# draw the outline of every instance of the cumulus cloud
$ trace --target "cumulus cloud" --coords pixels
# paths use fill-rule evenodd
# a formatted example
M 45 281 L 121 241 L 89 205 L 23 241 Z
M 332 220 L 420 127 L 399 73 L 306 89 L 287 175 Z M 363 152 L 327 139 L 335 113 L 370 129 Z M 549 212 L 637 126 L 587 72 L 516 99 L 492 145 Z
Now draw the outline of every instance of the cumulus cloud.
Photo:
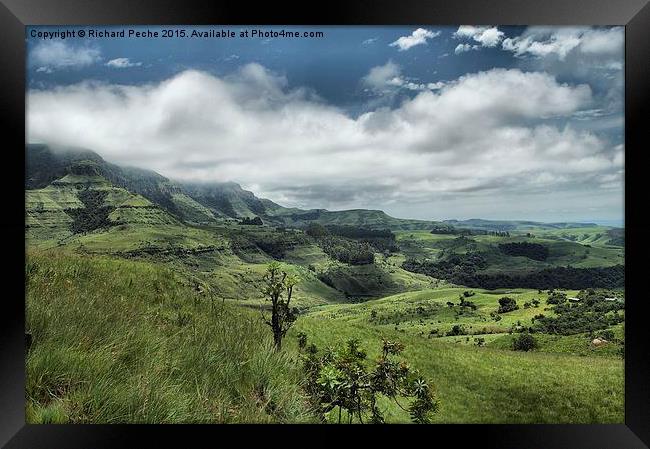
M 392 46 L 397 47 L 399 51 L 405 51 L 415 46 L 420 45 L 426 44 L 428 39 L 434 38 L 440 35 L 442 33 L 439 31 L 434 32 L 423 28 L 419 28 L 414 31 L 408 36 L 403 36 L 399 38 L 395 41 L 388 45 Z
M 74 46 L 63 41 L 42 41 L 34 46 L 29 55 L 29 60 L 32 65 L 38 66 L 40 71 L 52 71 L 56 69 L 79 68 L 88 66 L 98 62 L 101 58 L 101 52 L 96 48 L 88 46 Z
M 492 48 L 497 46 L 502 40 L 504 36 L 503 32 L 499 31 L 497 27 L 485 26 L 475 26 L 461 25 L 453 35 L 454 38 L 461 39 L 467 39 L 472 40 L 478 44 L 470 47 L 467 43 L 462 48 L 460 44 L 456 49 L 456 53 L 484 47 Z M 461 51 L 459 51 L 459 47 L 461 47 Z
M 389 60 L 386 64 L 379 66 L 372 67 L 369 71 L 367 75 L 362 78 L 361 83 L 367 88 L 375 92 L 384 94 L 389 93 L 393 93 L 397 90 L 402 89 L 407 89 L 413 91 L 419 91 L 428 89 L 433 90 L 441 89 L 446 84 L 441 81 L 425 83 L 416 82 L 401 75 L 402 70 L 400 66 Z
M 548 74 L 499 69 L 469 74 L 431 90 L 424 89 L 394 108 L 380 107 L 356 117 L 313 96 L 308 89 L 290 87 L 287 80 L 257 64 L 248 64 L 229 76 L 218 77 L 191 69 L 159 83 L 137 86 L 127 86 L 89 82 L 43 90 L 31 89 L 27 96 L 28 141 L 92 148 L 111 161 L 154 169 L 171 178 L 190 180 L 237 181 L 259 194 L 289 206 L 330 208 L 377 207 L 402 216 L 432 217 L 435 200 L 461 198 L 460 206 L 481 203 L 467 198 L 489 194 L 503 199 L 581 185 L 597 198 L 599 185 L 611 185 L 622 168 L 622 149 L 590 132 L 576 129 L 566 122 L 578 111 L 591 108 L 592 94 L 589 86 L 561 84 Z M 376 86 L 400 76 L 399 66 L 388 64 L 369 73 L 365 81 Z
M 469 44 L 458 44 L 454 51 L 455 54 L 458 54 L 469 51 L 476 47 Z
M 513 52 L 515 56 L 523 56 L 544 57 L 552 55 L 564 60 L 570 52 L 574 51 L 585 55 L 622 57 L 624 42 L 624 34 L 621 27 L 603 28 L 573 27 L 530 27 L 519 36 L 505 39 L 502 44 L 502 49 Z
M 381 90 L 385 89 L 387 85 L 390 85 L 391 81 L 399 77 L 401 73 L 401 68 L 397 64 L 390 60 L 386 64 L 379 66 L 372 67 L 369 71 L 367 75 L 363 77 L 361 81 L 365 86 L 374 90 Z
M 117 59 L 112 59 L 107 62 L 106 66 L 119 69 L 123 68 L 127 68 L 140 66 L 143 64 L 140 62 L 131 62 L 129 58 L 115 58 Z

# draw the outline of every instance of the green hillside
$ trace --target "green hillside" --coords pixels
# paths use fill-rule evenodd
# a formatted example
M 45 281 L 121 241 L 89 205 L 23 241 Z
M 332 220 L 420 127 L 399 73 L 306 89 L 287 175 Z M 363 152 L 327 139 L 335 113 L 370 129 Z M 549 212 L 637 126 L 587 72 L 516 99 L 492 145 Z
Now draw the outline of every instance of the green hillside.
M 26 265 L 27 287 L 26 329 L 33 337 L 33 344 L 27 357 L 27 421 L 31 423 L 219 423 L 256 422 L 300 422 L 313 420 L 306 407 L 299 386 L 299 374 L 292 354 L 271 352 L 271 341 L 257 313 L 224 304 L 194 290 L 190 281 L 177 273 L 154 263 L 136 262 L 103 257 L 89 257 L 56 252 L 29 252 Z
M 537 270 L 545 268 L 571 265 L 578 268 L 601 267 L 612 266 L 624 263 L 624 252 L 622 247 L 584 243 L 562 239 L 550 238 L 545 234 L 537 232 L 533 237 L 514 234 L 507 237 L 486 235 L 461 236 L 445 234 L 432 234 L 426 231 L 402 231 L 396 233 L 398 242 L 403 253 L 409 258 L 439 260 L 454 254 L 463 254 L 474 253 L 482 255 L 487 261 L 487 268 L 483 271 L 487 272 L 504 271 L 515 272 Z M 520 256 L 510 256 L 503 253 L 499 246 L 505 244 L 515 242 L 525 242 L 545 246 L 548 250 L 548 257 L 542 261 Z
M 113 186 L 107 179 L 98 174 L 99 170 L 94 162 L 87 161 L 71 165 L 70 173 L 41 189 L 27 190 L 25 195 L 26 209 L 26 238 L 32 245 L 60 245 L 78 236 L 99 231 L 105 231 L 114 226 L 142 225 L 155 226 L 181 225 L 179 221 L 165 210 L 139 195 L 130 192 L 125 189 Z M 91 220 L 99 221 L 94 224 Z

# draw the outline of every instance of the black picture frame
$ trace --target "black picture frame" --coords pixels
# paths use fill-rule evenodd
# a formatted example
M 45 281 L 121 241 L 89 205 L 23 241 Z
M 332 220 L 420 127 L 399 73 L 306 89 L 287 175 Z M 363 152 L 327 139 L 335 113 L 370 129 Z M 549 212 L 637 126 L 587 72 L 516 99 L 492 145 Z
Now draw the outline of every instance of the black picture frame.
M 295 4 L 270 2 L 253 5 L 244 1 L 113 0 L 109 2 L 73 0 L 0 0 L 0 53 L 2 57 L 1 106 L 0 111 L 3 133 L 2 210 L 0 221 L 4 237 L 4 296 L 0 316 L 0 444 L 10 448 L 58 448 L 152 446 L 195 446 L 187 442 L 200 438 L 214 445 L 239 441 L 247 445 L 252 437 L 270 438 L 271 433 L 305 431 L 313 437 L 324 428 L 311 426 L 269 426 L 257 432 L 242 428 L 250 426 L 164 425 L 25 425 L 24 364 L 24 161 L 25 117 L 25 25 L 86 24 L 106 25 L 139 24 L 274 24 L 355 25 L 420 24 L 443 25 L 470 24 L 525 25 L 624 25 L 626 30 L 625 93 L 625 136 L 626 156 L 625 191 L 626 291 L 625 425 L 445 425 L 408 427 L 408 433 L 397 437 L 434 444 L 463 444 L 471 438 L 483 446 L 505 448 L 642 448 L 650 444 L 650 348 L 646 345 L 645 310 L 643 291 L 645 243 L 642 235 L 644 220 L 643 156 L 647 132 L 642 120 L 650 114 L 650 5 L 647 0 L 503 0 L 419 1 L 413 0 L 337 1 Z M 403 426 L 329 426 L 327 430 L 329 444 L 337 444 L 338 432 L 357 432 L 364 438 L 383 439 L 389 433 L 407 431 Z

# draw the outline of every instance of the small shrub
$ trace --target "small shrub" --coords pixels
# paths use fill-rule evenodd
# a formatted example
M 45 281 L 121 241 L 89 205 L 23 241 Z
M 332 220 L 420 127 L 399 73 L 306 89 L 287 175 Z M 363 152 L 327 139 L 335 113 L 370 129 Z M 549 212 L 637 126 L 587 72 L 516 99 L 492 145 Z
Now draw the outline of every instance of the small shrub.
M 499 299 L 499 308 L 497 312 L 501 314 L 513 311 L 518 309 L 519 308 L 516 302 L 513 298 L 507 297 L 503 297 Z
M 512 349 L 516 351 L 524 351 L 526 352 L 538 348 L 538 343 L 536 339 L 531 334 L 527 333 L 521 333 L 512 340 Z

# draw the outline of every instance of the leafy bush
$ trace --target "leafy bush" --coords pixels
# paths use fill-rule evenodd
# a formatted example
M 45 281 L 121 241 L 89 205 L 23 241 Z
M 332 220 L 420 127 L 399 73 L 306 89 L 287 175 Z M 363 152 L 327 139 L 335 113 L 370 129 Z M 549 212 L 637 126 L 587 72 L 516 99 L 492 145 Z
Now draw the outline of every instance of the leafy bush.
M 516 336 L 512 341 L 512 349 L 516 351 L 530 351 L 535 349 L 538 347 L 538 343 L 536 339 L 529 333 L 521 333 Z
M 386 340 L 382 341 L 382 353 L 371 369 L 366 368 L 366 353 L 359 345 L 358 340 L 351 339 L 342 347 L 335 350 L 329 349 L 320 355 L 315 345 L 309 345 L 302 351 L 303 365 L 306 376 L 305 389 L 314 408 L 325 422 L 328 413 L 338 408 L 338 422 L 341 423 L 343 410 L 350 424 L 355 420 L 361 423 L 384 423 L 384 418 L 377 401 L 382 396 L 399 404 L 398 398 L 406 398 L 411 400 L 408 410 L 413 423 L 429 423 L 432 416 L 439 409 L 439 402 L 434 393 L 433 386 L 416 371 L 411 369 L 407 363 L 396 359 L 404 349 L 403 344 Z
M 467 335 L 467 331 L 465 329 L 462 325 L 455 324 L 446 334 L 448 336 L 452 336 Z
M 515 299 L 508 297 L 503 297 L 499 299 L 499 308 L 497 312 L 501 314 L 513 311 L 518 309 L 519 307 L 517 304 Z
M 557 292 L 552 292 L 547 299 L 547 304 L 560 304 L 566 302 L 568 299 L 566 294 L 565 293 Z

